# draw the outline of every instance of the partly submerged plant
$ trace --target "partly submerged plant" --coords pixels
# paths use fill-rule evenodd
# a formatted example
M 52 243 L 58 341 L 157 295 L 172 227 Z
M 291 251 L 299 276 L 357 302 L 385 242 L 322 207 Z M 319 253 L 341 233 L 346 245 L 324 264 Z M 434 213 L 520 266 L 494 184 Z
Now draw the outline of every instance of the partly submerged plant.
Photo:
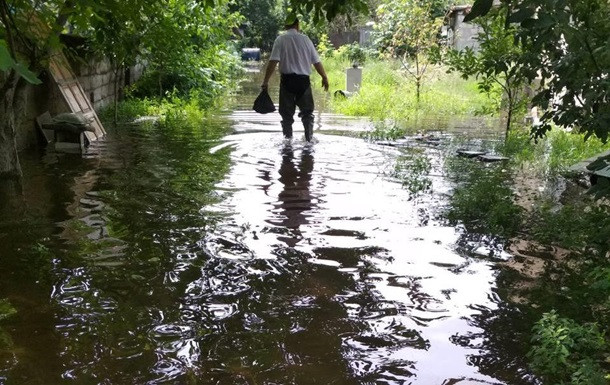
M 592 385 L 603 385 L 607 383 L 602 369 L 599 363 L 602 359 L 602 353 L 606 344 L 605 338 L 595 323 L 579 324 L 570 319 L 561 317 L 553 310 L 544 314 L 533 328 L 532 347 L 528 354 L 533 370 L 549 384 Z

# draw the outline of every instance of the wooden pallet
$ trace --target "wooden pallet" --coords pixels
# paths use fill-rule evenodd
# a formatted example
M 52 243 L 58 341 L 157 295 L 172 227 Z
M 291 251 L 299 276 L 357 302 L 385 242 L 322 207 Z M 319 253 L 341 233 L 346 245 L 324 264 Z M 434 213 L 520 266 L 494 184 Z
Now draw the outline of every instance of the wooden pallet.
M 91 142 L 101 138 L 106 134 L 106 132 L 97 115 L 72 69 L 69 62 L 62 51 L 56 50 L 50 55 L 49 64 L 49 69 L 53 79 L 57 84 L 72 113 L 81 113 L 93 127 L 94 131 L 85 133 L 86 138 Z M 20 16 L 31 26 L 31 32 L 41 40 L 46 40 L 52 32 L 50 27 L 34 11 Z
M 73 72 L 67 59 L 62 52 L 57 52 L 51 55 L 49 66 L 51 75 L 58 86 L 72 113 L 76 113 L 81 112 L 94 129 L 94 132 L 86 132 L 85 135 L 90 142 L 100 139 L 106 134 L 105 130 L 77 78 Z

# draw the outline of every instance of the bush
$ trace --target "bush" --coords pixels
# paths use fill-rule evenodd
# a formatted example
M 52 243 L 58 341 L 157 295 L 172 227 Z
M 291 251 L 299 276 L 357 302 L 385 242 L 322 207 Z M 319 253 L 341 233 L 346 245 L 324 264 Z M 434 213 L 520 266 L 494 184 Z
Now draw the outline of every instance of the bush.
M 543 315 L 533 328 L 532 347 L 528 355 L 533 370 L 544 379 L 545 383 L 552 384 L 591 385 L 602 385 L 606 384 L 605 376 L 599 364 L 603 359 L 603 353 L 606 342 L 597 325 L 592 323 L 579 324 L 572 320 L 560 317 L 554 310 Z
M 357 43 L 350 43 L 352 44 L 343 45 L 337 50 L 335 55 L 341 60 L 346 60 L 352 65 L 360 66 L 365 64 L 365 63 L 369 57 L 371 58 L 377 55 L 376 51 L 361 46 Z
M 450 175 L 457 183 L 453 193 L 450 198 L 450 204 L 446 214 L 451 223 L 463 223 L 470 232 L 508 237 L 513 236 L 521 226 L 523 209 L 514 203 L 513 194 L 511 187 L 512 177 L 507 171 L 496 165 L 486 165 L 455 157 L 450 160 Z
M 212 58 L 206 57 L 197 57 L 192 64 L 173 69 L 155 70 L 145 71 L 141 78 L 128 90 L 129 96 L 137 98 L 163 98 L 176 96 L 189 99 L 198 99 L 201 105 L 210 105 L 226 88 L 231 87 L 243 70 L 237 54 L 226 51 L 217 51 L 217 57 Z

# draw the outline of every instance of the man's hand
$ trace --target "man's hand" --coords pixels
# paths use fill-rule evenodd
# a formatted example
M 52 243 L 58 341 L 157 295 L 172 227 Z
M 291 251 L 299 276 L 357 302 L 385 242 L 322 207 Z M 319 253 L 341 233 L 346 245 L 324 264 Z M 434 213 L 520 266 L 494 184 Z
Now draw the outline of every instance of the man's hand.
M 279 61 L 274 60 L 270 60 L 267 65 L 264 78 L 260 88 L 263 90 L 267 90 L 268 88 L 268 83 L 276 68 L 279 62 Z
M 319 74 L 322 78 L 322 85 L 325 91 L 327 92 L 329 88 L 329 84 L 327 76 L 323 66 L 321 62 L 317 62 L 319 63 L 314 63 L 314 67 Z
M 328 79 L 327 77 L 323 77 L 322 80 L 322 85 L 325 91 L 328 92 L 329 88 L 329 84 Z

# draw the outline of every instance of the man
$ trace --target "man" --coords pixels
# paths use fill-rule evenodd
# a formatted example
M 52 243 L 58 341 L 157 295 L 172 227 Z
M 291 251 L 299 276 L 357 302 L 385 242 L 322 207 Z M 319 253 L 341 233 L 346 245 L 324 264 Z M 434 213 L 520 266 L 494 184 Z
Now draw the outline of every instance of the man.
M 268 82 L 278 64 L 281 76 L 280 82 L 279 111 L 282 118 L 281 123 L 284 137 L 292 138 L 292 125 L 294 120 L 295 106 L 299 107 L 299 114 L 305 130 L 305 137 L 307 141 L 312 141 L 314 118 L 313 112 L 314 108 L 313 96 L 310 82 L 311 66 L 312 64 L 322 78 L 322 85 L 326 92 L 329 86 L 326 74 L 317 52 L 311 40 L 299 31 L 299 19 L 294 14 L 287 17 L 285 28 L 286 32 L 276 38 L 266 70 L 264 80 L 261 86 L 264 89 L 268 88 Z

